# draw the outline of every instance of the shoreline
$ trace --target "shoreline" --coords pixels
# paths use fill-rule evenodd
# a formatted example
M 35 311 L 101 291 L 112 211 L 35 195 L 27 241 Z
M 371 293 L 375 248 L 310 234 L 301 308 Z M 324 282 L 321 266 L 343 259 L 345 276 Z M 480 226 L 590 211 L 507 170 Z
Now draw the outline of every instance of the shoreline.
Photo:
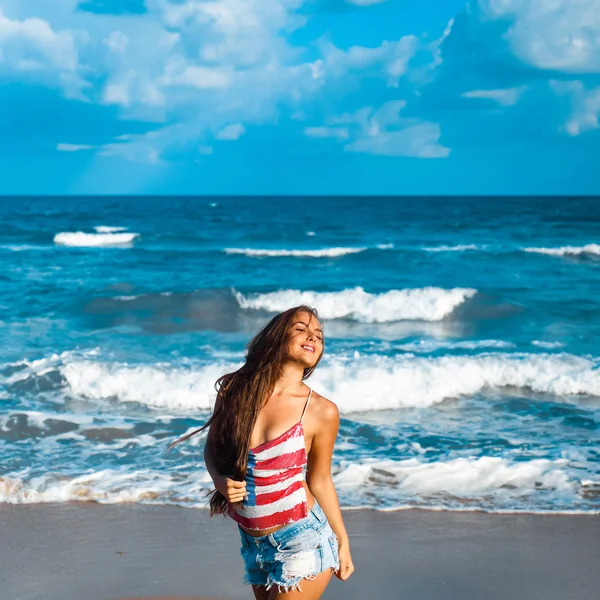
M 470 508 L 411 506 L 382 507 L 378 508 L 364 505 L 356 506 L 345 506 L 340 506 L 344 513 L 358 512 L 388 514 L 407 512 L 427 513 L 474 514 L 487 515 L 512 516 L 577 517 L 575 516 L 589 517 L 600 516 L 600 508 L 591 510 L 530 510 L 512 509 L 490 510 L 478 507 Z M 209 505 L 201 506 L 189 504 L 165 503 L 115 502 L 103 502 L 95 500 L 84 500 L 70 499 L 63 502 L 50 501 L 10 503 L 12 502 L 0 502 L 0 512 L 3 506 L 20 507 L 44 506 L 55 507 L 68 505 L 86 507 L 90 506 L 105 507 L 141 507 L 190 510 L 206 512 L 208 517 Z
M 5 597 L 21 600 L 123 600 L 127 598 L 252 599 L 251 589 L 241 583 L 243 574 L 237 530 L 230 519 L 209 516 L 207 509 L 188 510 L 181 507 L 131 504 L 107 505 L 78 501 L 59 504 L 0 505 L 0 579 Z M 350 538 L 356 573 L 345 584 L 334 578 L 322 598 L 343 600 L 363 599 L 371 596 L 421 600 L 596 600 L 600 589 L 600 543 L 600 516 L 587 514 L 565 515 L 512 514 L 414 509 L 387 511 L 358 509 L 343 511 Z

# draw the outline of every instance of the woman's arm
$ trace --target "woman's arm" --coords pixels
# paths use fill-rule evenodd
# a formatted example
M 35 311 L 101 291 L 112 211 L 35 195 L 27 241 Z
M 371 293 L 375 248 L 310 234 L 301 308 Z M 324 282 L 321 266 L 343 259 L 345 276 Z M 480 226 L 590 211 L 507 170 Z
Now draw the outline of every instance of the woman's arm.
M 340 580 L 347 580 L 354 570 L 350 550 L 348 535 L 345 528 L 337 494 L 331 475 L 331 461 L 333 450 L 339 427 L 339 412 L 336 405 L 329 401 L 325 400 L 326 404 L 321 407 L 319 418 L 319 428 L 313 439 L 308 459 L 307 480 L 308 487 L 319 503 L 338 539 L 339 549 L 340 567 L 336 574 Z

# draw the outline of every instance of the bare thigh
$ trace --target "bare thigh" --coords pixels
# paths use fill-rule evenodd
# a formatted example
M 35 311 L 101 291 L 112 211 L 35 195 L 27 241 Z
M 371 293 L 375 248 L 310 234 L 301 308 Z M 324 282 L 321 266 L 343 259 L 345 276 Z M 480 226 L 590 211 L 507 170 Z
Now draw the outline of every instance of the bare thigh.
M 321 573 L 311 580 L 304 579 L 300 584 L 302 591 L 279 592 L 276 587 L 271 588 L 267 600 L 290 600 L 294 599 L 301 600 L 318 600 L 325 590 L 332 576 L 333 570 L 329 569 Z M 263 597 L 257 597 L 257 600 L 263 600 Z

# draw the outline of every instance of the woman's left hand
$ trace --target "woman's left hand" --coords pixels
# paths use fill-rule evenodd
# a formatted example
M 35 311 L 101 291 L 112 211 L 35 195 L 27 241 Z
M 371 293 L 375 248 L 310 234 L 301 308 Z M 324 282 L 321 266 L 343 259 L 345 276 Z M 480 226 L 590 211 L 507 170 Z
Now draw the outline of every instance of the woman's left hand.
M 354 571 L 354 567 L 351 555 L 349 545 L 341 545 L 339 548 L 339 560 L 340 564 L 339 568 L 335 573 L 339 580 L 345 581 L 349 578 Z

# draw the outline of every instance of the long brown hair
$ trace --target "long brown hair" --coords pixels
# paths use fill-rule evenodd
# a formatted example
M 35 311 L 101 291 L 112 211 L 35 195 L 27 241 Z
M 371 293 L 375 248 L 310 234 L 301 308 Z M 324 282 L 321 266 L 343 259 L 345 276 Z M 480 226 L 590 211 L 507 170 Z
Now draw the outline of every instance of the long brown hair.
M 276 382 L 282 373 L 282 368 L 287 358 L 288 343 L 290 339 L 290 326 L 298 312 L 306 312 L 318 318 L 317 310 L 304 304 L 289 309 L 273 317 L 248 343 L 245 364 L 236 371 L 219 377 L 215 384 L 217 399 L 213 413 L 204 426 L 177 439 L 168 446 L 167 451 L 196 434 L 212 426 L 213 454 L 219 472 L 235 480 L 243 480 L 246 474 L 251 435 L 259 413 L 266 399 L 272 395 Z M 219 492 L 213 489 L 210 501 L 211 514 L 224 514 L 228 507 L 228 500 Z M 302 380 L 308 379 L 324 355 L 322 351 L 314 366 L 304 369 Z

